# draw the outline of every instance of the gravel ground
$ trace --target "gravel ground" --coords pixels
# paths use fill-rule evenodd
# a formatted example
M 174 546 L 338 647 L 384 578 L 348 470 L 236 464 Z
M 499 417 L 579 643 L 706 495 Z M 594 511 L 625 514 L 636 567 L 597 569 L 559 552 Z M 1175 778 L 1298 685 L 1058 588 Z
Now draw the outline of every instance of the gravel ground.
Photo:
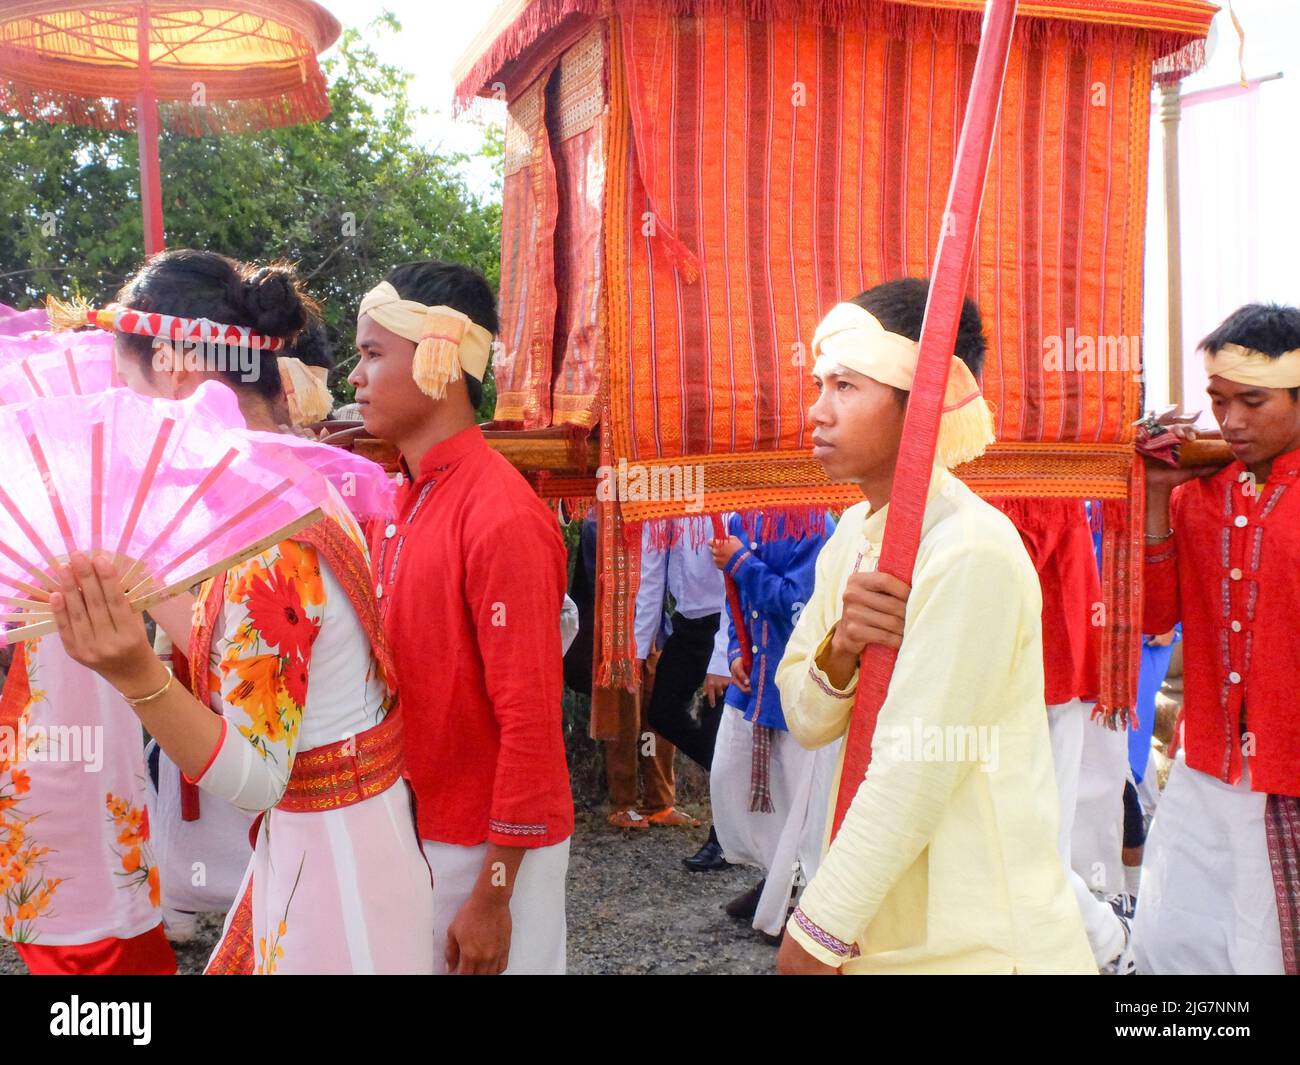
M 728 917 L 721 908 L 726 901 L 751 887 L 760 876 L 756 870 L 734 867 L 712 873 L 690 873 L 682 865 L 680 859 L 694 852 L 706 837 L 706 828 L 623 831 L 609 827 L 601 810 L 579 810 L 572 843 L 568 879 L 568 963 L 571 974 L 770 973 L 776 954 L 747 924 Z M 221 928 L 219 915 L 203 915 L 199 937 L 177 951 L 183 973 L 200 973 Z M 25 967 L 8 943 L 0 939 L 0 974 L 25 973 Z M 707 804 L 684 804 L 680 807 L 707 821 Z

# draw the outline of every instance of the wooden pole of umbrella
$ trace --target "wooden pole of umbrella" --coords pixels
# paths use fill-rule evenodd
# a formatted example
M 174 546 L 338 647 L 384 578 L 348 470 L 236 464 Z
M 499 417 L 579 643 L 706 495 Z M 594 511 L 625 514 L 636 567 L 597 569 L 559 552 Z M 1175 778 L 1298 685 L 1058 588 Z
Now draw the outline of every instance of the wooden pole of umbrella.
M 143 215 L 144 248 L 147 257 L 164 250 L 164 225 L 161 196 L 161 183 L 159 149 L 159 114 L 157 100 L 153 85 L 150 49 L 150 5 L 146 2 L 141 4 L 137 21 L 137 42 L 139 73 L 139 91 L 136 101 L 141 206 Z
M 879 568 L 910 584 L 920 539 L 943 402 L 962 307 L 1016 12 L 1016 0 L 987 0 L 979 48 L 934 265 L 919 346 L 918 365 L 906 414 L 889 507 Z M 858 689 L 847 734 L 832 829 L 837 834 L 849 807 L 870 767 L 872 737 L 886 694 L 898 652 L 882 645 L 870 644 L 861 655 Z
M 158 136 L 165 117 L 169 132 L 193 135 L 247 132 L 318 120 L 329 112 L 328 89 L 316 59 L 342 32 L 337 20 L 313 0 L 225 0 L 213 7 L 198 0 L 129 0 L 100 4 L 74 0 L 26 0 L 0 4 L 0 110 L 34 121 L 76 123 L 125 132 L 134 126 L 137 136 L 145 254 L 152 255 L 165 249 Z M 191 97 L 196 79 L 204 86 L 201 102 Z

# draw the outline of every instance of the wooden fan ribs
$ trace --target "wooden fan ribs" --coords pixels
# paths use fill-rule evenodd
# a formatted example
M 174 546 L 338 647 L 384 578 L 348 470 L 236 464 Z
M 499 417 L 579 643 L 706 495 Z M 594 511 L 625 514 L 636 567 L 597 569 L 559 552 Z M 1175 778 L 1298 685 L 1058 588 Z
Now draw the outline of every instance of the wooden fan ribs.
M 275 486 L 267 491 L 247 506 L 209 531 L 207 535 L 160 569 L 159 577 L 169 573 L 193 556 L 204 549 L 221 536 L 241 524 L 272 500 L 294 486 L 290 478 L 285 478 Z M 128 592 L 128 598 L 133 598 L 141 586 L 137 585 Z
M 299 463 L 280 464 L 273 449 L 245 446 L 229 430 L 226 401 L 212 393 L 206 402 L 195 401 L 196 420 L 169 412 L 170 407 L 126 398 L 119 391 L 100 399 L 101 363 L 90 377 L 69 349 L 27 362 L 10 380 L 22 386 L 5 394 L 22 394 L 11 429 L 9 452 L 20 460 L 15 480 L 0 486 L 0 514 L 8 533 L 0 547 L 0 646 L 32 639 L 56 629 L 48 598 L 59 589 L 57 570 L 72 552 L 109 553 L 122 575 L 122 586 L 134 610 L 143 611 L 324 519 L 321 502 L 328 490 L 324 479 L 312 480 Z M 42 506 L 49 505 L 54 523 L 46 516 Z M 221 453 L 214 464 L 206 456 Z
M 120 558 L 125 557 L 126 549 L 133 536 L 146 499 L 160 467 L 162 454 L 177 422 L 172 418 L 166 418 L 159 425 L 151 452 L 145 466 L 126 522 L 115 552 Z
M 238 452 L 232 447 L 191 491 L 173 516 L 153 540 L 140 554 L 138 559 L 132 562 L 122 579 L 124 585 L 130 587 L 136 571 L 143 563 L 143 559 L 153 557 L 155 551 L 171 536 L 193 509 L 206 492 L 210 490 L 238 456 Z M 159 568 L 159 575 L 169 572 L 171 567 Z
M 91 552 L 97 552 L 102 548 L 104 499 L 104 424 L 102 420 L 93 424 L 91 435 Z
M 58 492 L 51 469 L 42 447 L 33 430 L 28 425 L 26 435 L 26 441 L 40 474 L 43 485 L 68 555 L 77 550 L 74 535 L 61 497 Z
M 71 347 L 65 347 L 63 351 L 68 372 L 74 394 L 84 394 L 76 367 L 76 363 L 72 355 Z
M 36 397 L 43 397 L 47 394 L 40 384 L 38 379 L 32 369 L 30 358 L 24 358 L 21 362 L 21 367 L 31 386 Z

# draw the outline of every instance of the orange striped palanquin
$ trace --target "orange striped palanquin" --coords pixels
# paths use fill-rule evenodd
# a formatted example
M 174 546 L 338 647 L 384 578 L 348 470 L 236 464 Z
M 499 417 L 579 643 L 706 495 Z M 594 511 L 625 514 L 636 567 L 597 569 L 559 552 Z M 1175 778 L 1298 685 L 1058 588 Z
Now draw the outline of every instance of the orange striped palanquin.
M 979 35 L 980 0 L 511 0 L 463 63 L 459 93 L 505 92 L 514 130 L 531 123 L 531 100 L 544 100 L 554 163 L 554 219 L 507 177 L 502 248 L 527 247 L 532 234 L 553 233 L 554 272 L 502 269 L 502 420 L 583 427 L 602 409 L 602 459 L 650 468 L 704 466 L 704 510 L 779 506 L 801 513 L 858 499 L 857 489 L 829 485 L 810 455 L 808 350 L 816 323 L 833 304 L 885 279 L 928 274 L 935 251 Z M 1102 499 L 1106 614 L 1103 703 L 1128 706 L 1136 681 L 1142 490 L 1132 440 L 1142 401 L 1140 346 L 1149 106 L 1154 64 L 1171 77 L 1194 67 L 1215 6 L 1196 0 L 1076 0 L 1020 5 L 969 282 L 991 342 L 982 385 L 995 412 L 999 444 L 957 473 L 984 495 Z M 682 498 L 605 502 L 601 519 L 634 522 L 683 513 Z M 570 108 L 605 116 L 579 150 L 554 150 Z M 581 94 L 564 94 L 565 68 L 575 54 L 602 57 L 603 76 Z M 627 647 L 606 648 L 601 677 L 620 680 Z M 603 257 L 592 256 L 576 234 L 603 242 Z M 619 563 L 635 591 L 635 565 Z

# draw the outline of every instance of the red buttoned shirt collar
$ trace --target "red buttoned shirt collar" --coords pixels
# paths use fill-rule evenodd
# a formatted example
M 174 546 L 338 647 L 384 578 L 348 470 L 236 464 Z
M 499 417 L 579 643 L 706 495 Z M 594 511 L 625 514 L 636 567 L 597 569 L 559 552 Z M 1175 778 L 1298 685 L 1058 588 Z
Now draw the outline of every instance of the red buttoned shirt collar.
M 1183 622 L 1184 680 L 1183 744 L 1188 765 L 1231 784 L 1240 781 L 1244 754 L 1250 757 L 1252 790 L 1300 797 L 1300 715 L 1295 712 L 1295 688 L 1300 668 L 1300 449 L 1276 458 L 1267 483 L 1257 486 L 1243 464 L 1236 461 L 1215 475 L 1176 487 L 1171 499 L 1172 539 L 1146 547 L 1144 573 L 1144 632 L 1157 635 Z

